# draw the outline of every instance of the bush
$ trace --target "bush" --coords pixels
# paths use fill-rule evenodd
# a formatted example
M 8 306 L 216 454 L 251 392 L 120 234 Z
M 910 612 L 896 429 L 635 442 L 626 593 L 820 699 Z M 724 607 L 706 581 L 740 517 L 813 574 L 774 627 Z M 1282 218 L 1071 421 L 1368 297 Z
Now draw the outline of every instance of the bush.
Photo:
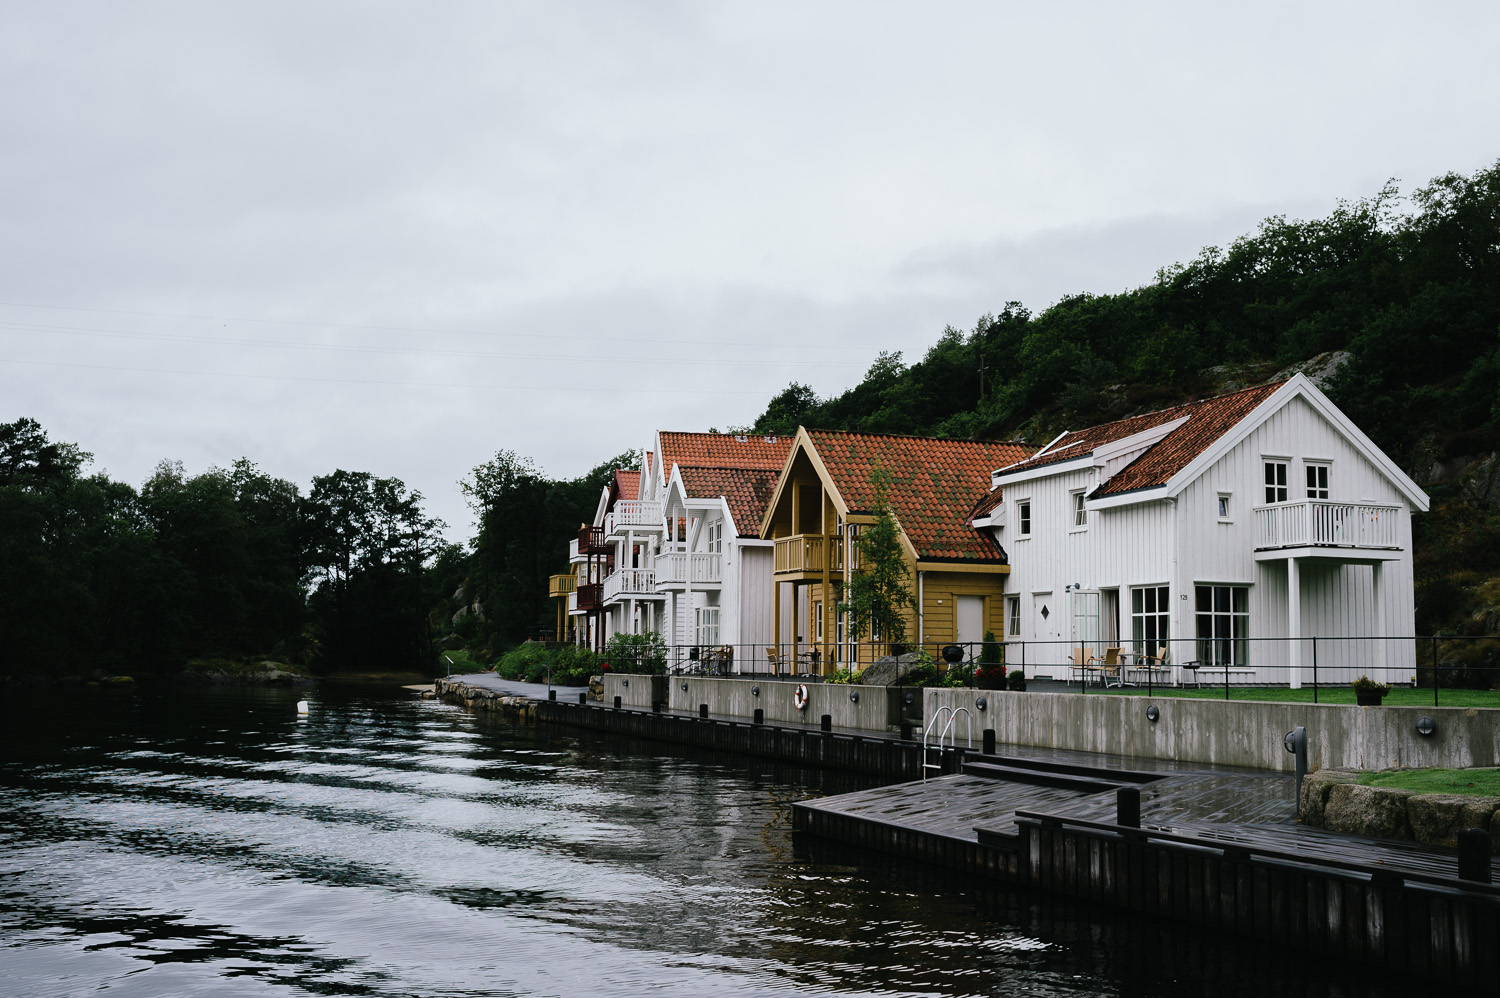
M 526 642 L 504 655 L 496 665 L 495 671 L 504 678 L 533 683 L 546 683 L 550 674 L 551 682 L 556 685 L 575 686 L 587 685 L 589 676 L 597 670 L 597 659 L 593 652 L 573 645 L 553 646 L 537 642 Z
M 1004 659 L 1004 651 L 1002 643 L 997 641 L 993 632 L 987 630 L 984 634 L 984 639 L 979 660 L 980 666 L 1003 665 Z M 1002 675 L 1004 671 L 1002 667 L 1001 671 Z
M 824 683 L 852 685 L 862 683 L 862 672 L 856 669 L 842 668 L 835 671 L 825 678 Z
M 610 663 L 612 671 L 635 674 L 665 675 L 667 662 L 667 649 L 657 632 L 645 632 L 640 634 L 617 634 L 611 637 L 606 647 L 604 658 Z

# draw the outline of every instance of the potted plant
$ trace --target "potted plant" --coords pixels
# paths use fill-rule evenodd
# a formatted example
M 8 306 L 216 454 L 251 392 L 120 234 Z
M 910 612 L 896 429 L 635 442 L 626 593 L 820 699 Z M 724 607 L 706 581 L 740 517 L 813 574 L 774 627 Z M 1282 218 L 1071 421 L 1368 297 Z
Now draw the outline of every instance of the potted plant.
M 1007 682 L 1008 688 L 1012 691 L 1026 691 L 1026 676 L 1022 670 L 1017 669 L 1009 672 Z
M 989 690 L 1002 690 L 1007 688 L 1007 671 L 1003 661 L 1003 651 L 1000 643 L 996 641 L 992 631 L 986 631 L 975 673 L 976 684 L 979 688 Z
M 1362 676 L 1350 683 L 1356 694 L 1356 701 L 1358 706 L 1379 706 L 1390 689 L 1389 684 L 1379 683 L 1366 676 Z

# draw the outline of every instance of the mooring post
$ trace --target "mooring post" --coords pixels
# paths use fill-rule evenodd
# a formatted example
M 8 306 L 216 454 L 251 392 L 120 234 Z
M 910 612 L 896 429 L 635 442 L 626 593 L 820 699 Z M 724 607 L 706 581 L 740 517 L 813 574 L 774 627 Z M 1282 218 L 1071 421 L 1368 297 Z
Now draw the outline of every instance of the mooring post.
M 615 709 L 620 709 L 622 706 L 622 696 L 616 695 L 613 699 L 613 705 Z
M 1491 840 L 1489 831 L 1475 828 L 1459 832 L 1457 837 L 1458 853 L 1458 872 L 1461 879 L 1487 884 L 1492 882 L 1491 869 Z
M 900 736 L 902 740 L 911 740 L 913 727 L 911 723 L 907 721 L 903 721 L 900 725 Z
M 1136 787 L 1119 787 L 1117 791 L 1117 826 L 1135 828 L 1140 828 L 1140 789 Z
M 1307 741 L 1305 726 L 1298 726 L 1284 736 L 1284 746 L 1288 752 L 1294 754 L 1295 786 L 1297 807 L 1296 814 L 1301 817 L 1301 792 L 1304 778 L 1308 770 Z
M 578 695 L 578 703 L 581 705 L 587 705 L 587 692 L 580 692 Z
M 699 717 L 706 719 L 709 715 L 709 705 L 705 703 L 701 703 L 699 706 Z
M 832 716 L 829 714 L 823 714 L 820 718 L 820 729 L 824 732 L 831 732 L 832 724 Z
M 764 708 L 755 708 L 753 714 L 753 723 L 757 725 L 762 725 L 764 722 Z
M 982 736 L 982 754 L 993 755 L 996 753 L 996 734 L 994 729 L 983 729 Z
M 557 701 L 557 690 L 548 690 L 548 697 L 549 701 Z

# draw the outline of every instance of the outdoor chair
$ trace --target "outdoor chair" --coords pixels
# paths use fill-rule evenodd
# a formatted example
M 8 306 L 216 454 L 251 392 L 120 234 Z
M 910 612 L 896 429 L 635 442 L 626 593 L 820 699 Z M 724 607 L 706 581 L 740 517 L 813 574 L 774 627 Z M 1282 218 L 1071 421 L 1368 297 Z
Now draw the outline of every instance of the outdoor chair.
M 1085 646 L 1074 646 L 1071 658 L 1073 663 L 1072 671 L 1076 673 L 1081 684 L 1086 686 L 1092 675 L 1102 675 L 1101 669 L 1093 663 L 1099 660 L 1089 655 Z
M 766 648 L 766 655 L 768 670 L 771 675 L 778 675 L 780 671 L 780 654 L 779 650 L 773 647 Z
M 1121 648 L 1117 647 L 1110 647 L 1105 649 L 1103 658 L 1094 657 L 1090 659 L 1090 663 L 1099 662 L 1098 669 L 1103 683 L 1106 687 L 1112 685 L 1121 689 L 1125 684 L 1122 671 Z

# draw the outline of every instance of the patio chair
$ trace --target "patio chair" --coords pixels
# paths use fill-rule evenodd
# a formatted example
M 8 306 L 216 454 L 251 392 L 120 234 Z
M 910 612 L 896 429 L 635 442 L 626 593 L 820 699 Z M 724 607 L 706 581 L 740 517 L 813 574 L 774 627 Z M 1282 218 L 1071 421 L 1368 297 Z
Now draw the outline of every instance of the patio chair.
M 780 670 L 781 657 L 778 649 L 773 647 L 766 648 L 766 656 L 769 673 L 774 676 L 779 674 Z
M 1125 684 L 1122 668 L 1121 653 L 1121 647 L 1109 647 L 1104 650 L 1105 654 L 1102 658 L 1094 657 L 1089 661 L 1099 663 L 1098 668 L 1103 684 L 1107 687 L 1111 685 L 1121 689 Z
M 1071 670 L 1076 673 L 1081 684 L 1086 686 L 1092 675 L 1101 674 L 1100 667 L 1091 664 L 1099 660 L 1088 654 L 1086 647 L 1082 646 L 1075 646 L 1070 657 L 1073 663 Z

